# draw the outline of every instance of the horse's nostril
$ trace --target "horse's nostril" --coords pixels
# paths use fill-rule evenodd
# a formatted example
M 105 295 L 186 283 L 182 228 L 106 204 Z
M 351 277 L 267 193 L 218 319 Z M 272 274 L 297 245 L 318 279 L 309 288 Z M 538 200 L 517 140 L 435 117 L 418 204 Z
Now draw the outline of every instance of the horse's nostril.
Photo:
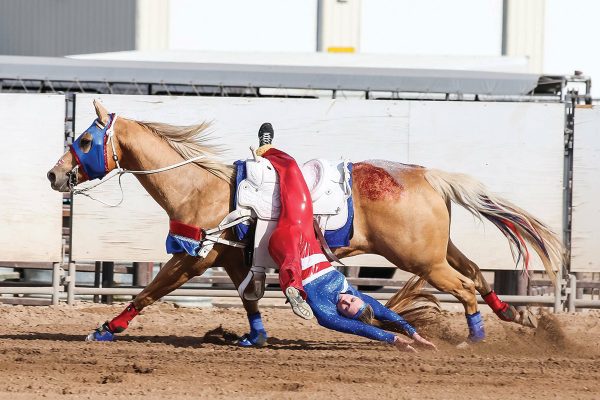
M 52 171 L 48 172 L 47 176 L 48 180 L 52 183 L 54 183 L 56 179 L 56 175 L 52 172 L 50 172 Z

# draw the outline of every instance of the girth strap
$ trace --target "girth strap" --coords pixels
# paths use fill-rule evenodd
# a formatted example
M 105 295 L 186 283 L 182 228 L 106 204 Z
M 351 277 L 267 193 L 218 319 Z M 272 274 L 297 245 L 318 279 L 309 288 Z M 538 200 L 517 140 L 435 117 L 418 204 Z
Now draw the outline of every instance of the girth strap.
M 329 261 L 338 263 L 344 266 L 346 265 L 332 252 L 323 235 L 320 228 L 318 221 L 315 219 L 313 219 L 313 225 L 316 236 L 320 243 L 325 254 Z

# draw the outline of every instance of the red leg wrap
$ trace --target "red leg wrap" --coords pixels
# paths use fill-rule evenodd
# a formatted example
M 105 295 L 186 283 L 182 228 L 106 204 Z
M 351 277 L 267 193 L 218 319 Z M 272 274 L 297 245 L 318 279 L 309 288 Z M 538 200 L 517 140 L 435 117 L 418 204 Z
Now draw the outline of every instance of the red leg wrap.
M 482 297 L 485 301 L 496 314 L 499 318 L 505 321 L 513 321 L 516 317 L 514 310 L 509 304 L 504 302 L 499 299 L 494 291 L 493 291 Z
M 108 327 L 112 333 L 119 333 L 123 331 L 128 327 L 129 323 L 133 318 L 139 314 L 132 302 L 126 308 L 123 312 L 113 319 L 108 323 Z

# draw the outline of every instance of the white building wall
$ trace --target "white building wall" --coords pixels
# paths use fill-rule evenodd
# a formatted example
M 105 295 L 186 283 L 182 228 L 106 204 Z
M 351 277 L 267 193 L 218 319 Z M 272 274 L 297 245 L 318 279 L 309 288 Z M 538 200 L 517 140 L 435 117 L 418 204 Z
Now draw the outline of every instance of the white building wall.
M 169 16 L 170 4 L 169 0 L 137 0 L 136 9 L 136 50 L 158 50 L 167 49 L 169 44 Z
M 452 55 L 497 56 L 501 54 L 502 34 L 502 0 L 455 0 L 451 1 L 439 0 L 369 0 L 362 3 L 361 52 L 414 54 L 425 55 Z
M 174 49 L 224 51 L 246 51 L 311 52 L 316 50 L 317 14 L 317 0 L 190 0 L 170 0 L 169 25 L 169 48 Z
M 512 0 L 508 0 L 508 7 L 506 43 L 506 55 L 511 56 L 524 56 L 529 58 L 529 71 L 535 73 L 541 73 L 544 69 L 544 52 L 545 10 L 546 0 L 530 0 L 526 1 Z
M 544 65 L 543 72 L 550 74 L 573 74 L 574 70 L 580 70 L 586 75 L 591 76 L 596 83 L 600 80 L 600 57 L 598 56 L 597 45 L 600 34 L 598 26 L 600 15 L 600 2 L 596 0 L 546 0 L 546 10 L 544 36 L 545 36 L 543 51 L 544 59 Z M 600 97 L 600 91 L 592 87 L 592 93 Z
M 321 0 L 322 14 L 321 20 L 322 26 L 321 40 L 320 47 L 322 51 L 331 52 L 358 52 L 360 48 L 361 28 L 362 0 L 347 0 L 343 1 L 335 0 Z

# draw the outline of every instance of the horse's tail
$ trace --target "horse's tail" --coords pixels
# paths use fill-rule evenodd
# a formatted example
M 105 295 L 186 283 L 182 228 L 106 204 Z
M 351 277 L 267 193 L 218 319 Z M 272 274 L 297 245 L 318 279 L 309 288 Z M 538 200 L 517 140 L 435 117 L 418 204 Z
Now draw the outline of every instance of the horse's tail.
M 565 250 L 562 243 L 552 229 L 524 210 L 503 199 L 489 191 L 482 183 L 464 174 L 450 173 L 438 170 L 430 169 L 425 172 L 425 179 L 441 196 L 462 206 L 479 218 L 484 217 L 493 223 L 505 236 L 509 241 L 512 254 L 517 264 L 521 260 L 525 269 L 528 270 L 529 260 L 529 253 L 526 243 L 530 244 L 539 256 L 547 273 L 554 283 L 556 279 L 556 271 L 564 265 Z
M 385 306 L 394 312 L 402 316 L 410 324 L 417 327 L 422 327 L 426 326 L 434 319 L 436 314 L 440 311 L 440 305 L 438 300 L 433 294 L 424 292 L 422 290 L 427 281 L 417 276 L 412 276 L 401 289 L 389 299 Z M 382 326 L 387 329 L 394 330 L 393 326 Z M 386 325 L 385 321 L 382 325 Z

